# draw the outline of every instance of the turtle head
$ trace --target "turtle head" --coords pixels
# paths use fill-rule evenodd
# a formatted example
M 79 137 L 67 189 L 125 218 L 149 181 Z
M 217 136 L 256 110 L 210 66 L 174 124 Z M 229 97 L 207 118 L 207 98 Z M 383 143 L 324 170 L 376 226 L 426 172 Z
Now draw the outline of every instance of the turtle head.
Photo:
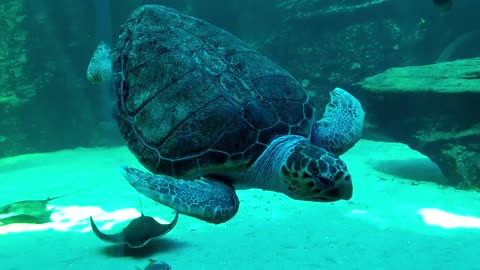
M 343 199 L 347 200 L 351 198 L 353 189 L 351 177 L 344 162 L 336 155 L 322 148 L 313 145 L 308 142 L 302 142 L 294 147 L 285 162 L 281 168 L 281 184 L 285 185 L 282 189 L 287 195 L 295 199 L 311 201 L 317 201 L 330 202 Z
M 93 54 L 87 69 L 87 78 L 91 84 L 98 84 L 110 80 L 112 75 L 112 60 L 110 54 L 111 50 L 105 42 L 100 42 Z

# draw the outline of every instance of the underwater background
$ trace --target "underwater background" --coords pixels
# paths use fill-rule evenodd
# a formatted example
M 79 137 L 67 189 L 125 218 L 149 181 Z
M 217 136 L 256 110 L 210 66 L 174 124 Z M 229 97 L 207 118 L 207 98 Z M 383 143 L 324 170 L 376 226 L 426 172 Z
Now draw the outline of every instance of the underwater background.
M 479 2 L 474 0 L 443 1 L 419 0 L 241 0 L 107 1 L 0 0 L 0 153 L 1 205 L 28 200 L 38 200 L 49 207 L 47 221 L 11 220 L 16 214 L 4 207 L 0 209 L 0 265 L 2 269 L 82 269 L 89 267 L 100 269 L 153 269 L 148 260 L 164 261 L 173 269 L 477 269 L 480 229 L 480 50 Z M 120 27 L 134 9 L 145 4 L 161 4 L 207 21 L 230 32 L 289 71 L 306 89 L 317 105 L 317 114 L 320 118 L 329 99 L 329 92 L 336 87 L 345 88 L 360 99 L 367 114 L 363 139 L 342 157 L 348 165 L 355 185 L 354 196 L 350 201 L 321 204 L 293 200 L 281 194 L 252 189 L 239 191 L 240 211 L 231 221 L 220 225 L 213 225 L 182 215 L 175 228 L 142 250 L 103 243 L 90 230 L 89 216 L 96 217 L 103 231 L 119 231 L 142 211 L 167 223 L 173 219 L 171 210 L 143 197 L 141 207 L 137 194 L 117 171 L 124 164 L 140 166 L 125 146 L 112 115 L 113 101 L 106 86 L 91 85 L 86 78 L 86 70 L 92 54 L 101 39 L 113 45 L 118 39 Z M 45 199 L 77 192 L 51 201 Z

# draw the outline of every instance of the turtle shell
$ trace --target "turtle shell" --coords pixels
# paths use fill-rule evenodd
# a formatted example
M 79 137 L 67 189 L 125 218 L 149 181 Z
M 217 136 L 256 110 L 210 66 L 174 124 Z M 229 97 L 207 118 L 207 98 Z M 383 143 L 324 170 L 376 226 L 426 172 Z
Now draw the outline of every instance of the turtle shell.
M 251 49 L 233 35 L 202 20 L 181 14 L 174 10 L 161 6 L 148 5 L 135 10 L 122 27 L 121 34 L 113 55 L 114 88 L 118 99 L 118 120 L 121 132 L 129 148 L 143 165 L 152 172 L 190 179 L 204 175 L 243 171 L 257 159 L 277 135 L 295 134 L 310 137 L 314 109 L 305 90 L 290 74 L 266 57 Z

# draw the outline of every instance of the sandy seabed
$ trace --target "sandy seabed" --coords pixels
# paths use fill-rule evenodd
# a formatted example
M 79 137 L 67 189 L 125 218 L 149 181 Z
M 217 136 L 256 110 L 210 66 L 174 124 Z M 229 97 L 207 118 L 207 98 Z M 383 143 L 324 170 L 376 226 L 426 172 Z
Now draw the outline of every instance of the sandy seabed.
M 132 219 L 140 215 L 138 193 L 122 178 L 118 168 L 122 165 L 140 166 L 126 147 L 88 149 L 84 148 L 19 156 L 0 159 L 1 205 L 20 200 L 40 200 L 88 188 L 79 193 L 51 201 L 53 222 L 39 225 L 27 224 L 12 224 L 0 227 L 0 270 L 58 269 L 125 270 L 144 269 L 150 258 L 169 263 L 173 270 L 232 269 L 276 269 L 368 270 L 385 269 L 480 270 L 480 194 L 441 186 L 428 182 L 443 179 L 439 169 L 425 157 L 401 144 L 385 143 L 363 140 L 342 157 L 348 164 L 354 183 L 354 195 L 351 200 L 332 203 L 297 202 L 281 194 L 254 189 L 237 192 L 241 201 L 239 213 L 231 220 L 221 225 L 212 225 L 181 214 L 178 225 L 169 234 L 153 241 L 145 248 L 135 250 L 101 241 L 91 232 L 88 219 L 91 215 L 103 231 L 110 233 L 118 232 Z M 173 218 L 172 210 L 143 197 L 144 214 L 168 221 Z

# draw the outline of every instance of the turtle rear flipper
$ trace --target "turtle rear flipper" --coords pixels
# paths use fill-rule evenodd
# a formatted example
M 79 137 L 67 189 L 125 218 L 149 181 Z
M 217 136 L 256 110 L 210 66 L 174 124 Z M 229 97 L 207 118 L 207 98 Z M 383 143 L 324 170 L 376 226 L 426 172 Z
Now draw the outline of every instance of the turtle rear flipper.
M 216 224 L 225 222 L 232 218 L 238 210 L 239 204 L 238 198 L 233 187 L 220 181 L 203 177 L 192 181 L 179 179 L 164 175 L 154 175 L 129 167 L 122 167 L 122 173 L 128 182 L 139 192 L 153 200 L 174 209 L 183 214 L 195 217 L 208 222 Z

